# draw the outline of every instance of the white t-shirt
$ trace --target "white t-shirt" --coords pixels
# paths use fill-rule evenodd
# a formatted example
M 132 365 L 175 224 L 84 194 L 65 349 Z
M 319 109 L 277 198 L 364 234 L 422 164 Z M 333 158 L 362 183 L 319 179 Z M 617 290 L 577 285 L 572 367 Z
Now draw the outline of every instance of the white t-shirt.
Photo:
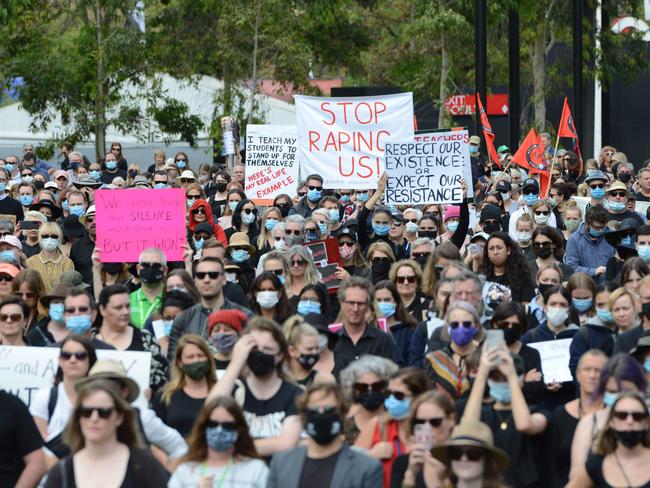
M 226 486 L 230 488 L 266 488 L 269 470 L 265 463 L 258 459 L 251 459 L 240 462 L 236 462 L 229 468 L 224 466 L 219 468 L 207 467 L 203 467 L 201 463 L 191 462 L 182 463 L 174 472 L 168 483 L 168 488 L 196 488 L 202 476 L 213 476 L 213 486 L 217 486 L 223 476 L 223 481 L 221 486 Z
M 48 434 L 48 441 L 54 438 L 64 430 L 73 411 L 73 407 L 65 391 L 62 381 L 58 386 L 58 395 L 56 404 L 52 415 L 49 419 L 47 430 Z M 30 405 L 30 412 L 32 416 L 41 418 L 48 421 L 48 407 L 51 388 L 39 389 L 34 396 Z

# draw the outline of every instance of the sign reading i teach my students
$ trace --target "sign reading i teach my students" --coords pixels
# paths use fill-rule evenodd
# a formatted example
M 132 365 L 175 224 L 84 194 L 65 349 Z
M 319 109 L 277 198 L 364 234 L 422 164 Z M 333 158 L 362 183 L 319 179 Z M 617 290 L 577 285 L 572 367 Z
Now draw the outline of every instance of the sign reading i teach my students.
M 463 199 L 462 181 L 465 166 L 469 165 L 467 143 L 463 138 L 466 131 L 454 131 L 435 134 L 437 139 L 425 142 L 407 141 L 386 143 L 385 160 L 388 179 L 384 196 L 387 204 L 404 205 L 461 203 Z
M 101 251 L 101 262 L 137 262 L 142 250 L 152 247 L 162 249 L 168 261 L 183 261 L 183 245 L 186 241 L 186 225 L 185 221 L 186 201 L 184 190 L 180 189 L 151 189 L 99 190 L 95 192 L 96 220 L 96 245 Z
M 298 137 L 301 167 L 301 178 L 305 179 L 309 174 L 319 174 L 324 178 L 323 187 L 327 189 L 376 189 L 378 177 L 384 170 L 384 146 L 389 141 L 408 140 L 413 138 L 414 126 L 412 93 L 397 94 L 368 97 L 347 97 L 331 98 L 300 96 L 295 95 Z

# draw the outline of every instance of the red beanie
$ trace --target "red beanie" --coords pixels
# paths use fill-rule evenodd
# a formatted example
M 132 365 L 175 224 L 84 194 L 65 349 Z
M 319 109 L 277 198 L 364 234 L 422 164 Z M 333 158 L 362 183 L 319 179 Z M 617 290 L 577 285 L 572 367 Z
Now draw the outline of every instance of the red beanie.
M 246 314 L 236 309 L 228 309 L 226 310 L 221 310 L 213 312 L 208 316 L 208 337 L 210 336 L 212 330 L 216 324 L 225 324 L 233 328 L 239 334 L 241 334 L 243 327 L 243 323 L 247 318 Z

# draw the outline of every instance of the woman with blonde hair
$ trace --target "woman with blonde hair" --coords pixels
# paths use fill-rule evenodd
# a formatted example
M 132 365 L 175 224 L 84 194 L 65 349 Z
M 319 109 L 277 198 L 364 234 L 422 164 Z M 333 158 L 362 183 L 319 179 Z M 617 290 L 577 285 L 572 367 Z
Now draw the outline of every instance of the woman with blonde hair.
M 174 355 L 174 359 L 171 368 L 171 377 L 160 393 L 155 396 L 153 402 L 153 408 L 156 413 L 166 424 L 175 429 L 185 437 L 189 435 L 193 424 L 216 380 L 216 367 L 209 346 L 200 336 L 193 334 L 185 334 L 179 340 Z
M 260 233 L 257 239 L 257 247 L 259 255 L 261 255 L 274 249 L 274 244 L 273 229 L 278 223 L 283 221 L 283 218 L 279 209 L 275 207 L 268 207 L 264 212 L 260 227 Z
M 296 382 L 302 386 L 307 387 L 313 383 L 336 382 L 334 377 L 331 373 L 318 372 L 314 368 L 320 357 L 319 332 L 299 315 L 294 315 L 286 320 L 283 326 L 283 332 L 288 344 L 288 351 L 289 357 L 288 368 Z
M 74 270 L 74 264 L 71 259 L 63 255 L 60 249 L 63 237 L 62 231 L 58 224 L 51 222 L 46 222 L 39 227 L 38 238 L 41 251 L 37 254 L 27 259 L 27 267 L 39 272 L 45 285 L 45 293 L 51 292 L 55 284 L 59 282 L 61 274 L 66 271 L 70 271 Z
M 618 333 L 619 335 L 634 328 L 640 324 L 639 311 L 639 300 L 636 295 L 621 287 L 612 292 L 609 297 L 608 303 L 608 307 L 612 314 L 613 320 L 618 327 Z
M 562 219 L 564 223 L 564 230 L 562 230 L 563 235 L 566 240 L 578 229 L 583 220 L 583 213 L 581 209 L 574 200 L 567 200 L 562 213 Z
M 374 284 L 383 280 L 388 279 L 391 266 L 396 260 L 395 254 L 392 247 L 387 243 L 381 240 L 373 242 L 369 247 L 366 254 L 371 268 L 371 277 L 370 281 Z
M 315 284 L 319 282 L 321 278 L 319 273 L 313 262 L 312 258 L 306 248 L 300 245 L 294 245 L 287 251 L 286 256 L 289 263 L 289 274 L 286 278 L 286 282 L 285 286 L 289 297 L 299 296 L 300 292 L 306 285 Z
M 79 388 L 73 413 L 65 433 L 66 441 L 70 447 L 72 455 L 60 461 L 49 473 L 45 486 L 47 488 L 97 486 L 97 479 L 112 486 L 143 486 L 161 488 L 167 486 L 168 474 L 148 450 L 143 447 L 138 431 L 138 426 L 134 411 L 122 396 L 112 380 L 96 379 Z

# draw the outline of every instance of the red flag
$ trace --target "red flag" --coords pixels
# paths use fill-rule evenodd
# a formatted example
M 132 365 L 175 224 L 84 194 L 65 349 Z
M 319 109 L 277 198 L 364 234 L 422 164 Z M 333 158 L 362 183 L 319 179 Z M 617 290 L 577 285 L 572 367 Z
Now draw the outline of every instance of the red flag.
M 568 102 L 568 97 L 565 97 L 561 119 L 558 130 L 558 137 L 573 138 L 573 150 L 578 156 L 580 163 L 580 173 L 582 173 L 582 159 L 579 147 L 579 141 L 574 121 Z
M 478 92 L 476 95 L 479 108 L 480 117 L 482 128 L 483 134 L 485 138 L 488 154 L 490 159 L 500 167 L 501 167 L 501 163 L 497 152 L 494 146 L 495 135 L 492 129 L 488 119 L 487 114 L 483 106 L 481 100 L 480 95 Z
M 540 136 L 536 132 L 533 127 L 529 132 L 517 151 L 513 157 L 513 162 L 526 169 L 532 174 L 539 174 L 540 180 L 540 196 L 546 195 L 550 179 L 548 163 L 544 154 L 544 146 Z

